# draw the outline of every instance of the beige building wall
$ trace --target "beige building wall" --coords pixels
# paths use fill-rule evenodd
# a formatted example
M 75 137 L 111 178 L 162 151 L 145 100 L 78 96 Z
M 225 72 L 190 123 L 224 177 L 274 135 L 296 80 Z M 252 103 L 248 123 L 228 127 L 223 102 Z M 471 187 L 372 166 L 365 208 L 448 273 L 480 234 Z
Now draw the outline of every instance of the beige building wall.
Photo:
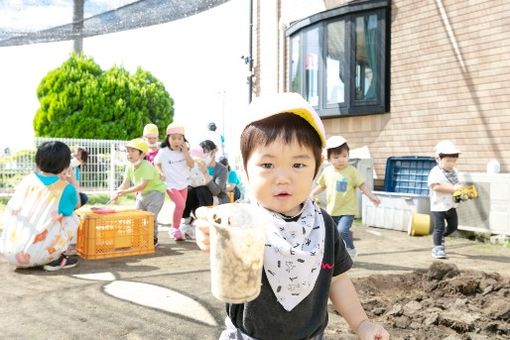
M 452 139 L 462 151 L 458 164 L 459 171 L 485 172 L 487 162 L 491 159 L 500 160 L 502 172 L 510 172 L 510 14 L 510 1 L 498 0 L 458 1 L 454 0 L 393 0 L 391 10 L 391 83 L 390 112 L 383 114 L 324 119 L 328 135 L 341 134 L 348 139 L 351 148 L 367 146 L 374 160 L 376 175 L 379 180 L 383 179 L 387 157 L 393 156 L 418 155 L 432 155 L 433 146 L 441 139 Z M 255 53 L 257 83 L 255 95 L 280 89 L 287 89 L 286 50 L 289 41 L 281 33 L 291 22 L 337 6 L 348 1 L 290 0 L 257 0 L 254 7 L 257 12 L 254 36 L 257 46 Z M 278 15 L 269 13 L 276 8 Z

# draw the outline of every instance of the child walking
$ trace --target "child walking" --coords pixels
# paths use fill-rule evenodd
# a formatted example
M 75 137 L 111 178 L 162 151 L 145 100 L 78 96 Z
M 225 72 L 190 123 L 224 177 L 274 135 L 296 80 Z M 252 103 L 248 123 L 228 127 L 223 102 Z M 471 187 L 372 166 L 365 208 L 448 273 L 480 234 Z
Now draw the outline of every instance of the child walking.
M 159 176 L 158 172 L 153 165 L 144 158 L 149 149 L 147 144 L 142 138 L 137 138 L 128 142 L 126 146 L 127 150 L 127 160 L 131 163 L 126 166 L 123 181 L 115 193 L 111 196 L 112 202 L 125 194 L 132 193 L 137 193 L 136 198 L 136 209 L 152 212 L 154 215 L 154 246 L 158 246 L 158 236 L 157 219 L 164 202 L 165 185 Z
M 432 222 L 434 227 L 433 234 L 433 242 L 432 257 L 438 259 L 446 259 L 445 245 L 444 238 L 457 230 L 458 224 L 458 219 L 456 210 L 457 205 L 454 201 L 452 194 L 453 192 L 462 188 L 462 184 L 459 184 L 457 172 L 455 165 L 458 159 L 460 152 L 457 148 L 454 143 L 448 140 L 443 140 L 436 145 L 434 150 L 437 163 L 431 170 L 428 177 L 428 185 L 430 189 L 430 198 Z
M 274 96 L 259 97 L 250 104 L 249 118 L 253 120 L 245 127 L 240 139 L 242 159 L 248 180 L 249 191 L 255 203 L 262 207 L 273 223 L 267 230 L 261 293 L 255 300 L 242 304 L 227 304 L 226 330 L 221 334 L 220 339 L 322 339 L 328 320 L 327 303 L 329 298 L 351 327 L 363 339 L 388 339 L 389 335 L 384 328 L 369 321 L 361 305 L 354 287 L 346 273 L 352 267 L 352 262 L 330 216 L 315 205 L 309 197 L 314 179 L 322 161 L 321 150 L 325 143 L 325 131 L 320 119 L 314 110 L 300 95 L 293 93 L 285 93 Z M 209 231 L 207 222 L 199 220 L 197 224 L 197 243 L 202 250 L 209 250 Z
M 158 127 L 154 124 L 150 123 L 146 124 L 143 130 L 143 139 L 148 143 L 149 149 L 145 157 L 146 160 L 153 164 L 154 163 L 154 159 L 157 154 L 159 150 L 158 140 L 159 132 Z
M 31 267 L 43 265 L 46 271 L 55 271 L 61 269 L 75 267 L 78 262 L 77 256 L 68 256 L 64 254 L 70 244 L 76 237 L 79 220 L 74 211 L 78 204 L 78 195 L 75 187 L 66 181 L 63 176 L 70 170 L 71 151 L 67 145 L 58 141 L 43 142 L 38 148 L 35 157 L 37 170 L 23 179 L 16 189 L 15 193 L 8 203 L 4 215 L 4 228 L 0 241 L 0 252 L 4 255 L 8 262 L 18 267 Z
M 185 130 L 183 126 L 175 122 L 168 125 L 166 132 L 167 136 L 154 160 L 154 163 L 161 177 L 165 181 L 166 191 L 175 205 L 170 235 L 177 241 L 181 241 L 185 239 L 183 234 L 180 229 L 181 220 L 185 208 L 191 171 L 194 165 L 194 161 L 190 155 L 185 135 Z
M 346 246 L 348 252 L 353 260 L 356 256 L 356 250 L 353 242 L 351 230 L 352 224 L 358 208 L 356 189 L 358 188 L 376 205 L 380 205 L 380 199 L 372 193 L 361 173 L 353 166 L 349 164 L 349 147 L 346 139 L 341 136 L 332 136 L 326 141 L 327 158 L 330 164 L 319 176 L 317 181 L 318 185 L 312 191 L 312 197 L 326 190 L 327 212 L 331 215 L 337 226 L 338 231 Z

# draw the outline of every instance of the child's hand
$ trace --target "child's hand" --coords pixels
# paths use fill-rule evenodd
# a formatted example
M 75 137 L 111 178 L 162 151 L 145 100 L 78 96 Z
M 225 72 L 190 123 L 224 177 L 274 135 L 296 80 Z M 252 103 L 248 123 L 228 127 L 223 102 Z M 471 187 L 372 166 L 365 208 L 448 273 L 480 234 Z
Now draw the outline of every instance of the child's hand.
M 209 251 L 210 249 L 210 243 L 209 232 L 210 222 L 200 219 L 196 219 L 193 223 L 195 227 L 195 232 L 196 242 L 199 248 L 204 251 Z
M 378 206 L 381 202 L 381 201 L 378 196 L 372 195 L 374 196 L 370 198 L 371 202 L 376 206 Z
M 180 147 L 181 151 L 185 154 L 188 154 L 189 152 L 189 148 L 187 144 L 188 143 L 183 143 Z
M 111 195 L 111 201 L 113 202 L 117 200 L 122 194 L 122 190 L 120 190 L 116 192 Z
M 365 340 L 387 340 L 390 338 L 389 334 L 381 325 L 371 322 L 368 320 L 364 320 L 358 325 L 357 334 L 360 339 Z

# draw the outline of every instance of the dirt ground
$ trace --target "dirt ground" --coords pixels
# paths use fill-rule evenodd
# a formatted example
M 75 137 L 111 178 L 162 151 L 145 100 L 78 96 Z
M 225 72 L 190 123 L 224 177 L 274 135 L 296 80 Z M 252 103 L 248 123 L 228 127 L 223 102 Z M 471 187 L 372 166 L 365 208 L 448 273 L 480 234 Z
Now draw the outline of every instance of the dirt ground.
M 510 339 L 510 279 L 495 273 L 486 273 L 474 271 L 459 271 L 456 265 L 439 262 L 435 262 L 426 270 L 419 270 L 410 274 L 382 276 L 378 275 L 356 280 L 355 284 L 361 296 L 363 306 L 370 313 L 370 317 L 385 324 L 394 338 L 411 339 L 442 339 L 450 337 L 452 339 Z
M 436 261 L 427 269 L 421 269 L 407 274 L 375 275 L 359 278 L 353 280 L 364 308 L 371 319 L 384 325 L 393 339 L 404 339 L 408 340 L 421 339 L 466 339 L 470 340 L 489 339 L 510 339 L 510 279 L 497 273 L 486 273 L 479 271 L 461 271 L 453 264 Z M 333 323 L 328 328 L 327 333 L 331 339 L 343 334 L 342 338 L 347 339 L 349 331 L 345 322 L 335 322 L 333 316 Z M 330 311 L 334 316 L 336 313 L 330 305 Z

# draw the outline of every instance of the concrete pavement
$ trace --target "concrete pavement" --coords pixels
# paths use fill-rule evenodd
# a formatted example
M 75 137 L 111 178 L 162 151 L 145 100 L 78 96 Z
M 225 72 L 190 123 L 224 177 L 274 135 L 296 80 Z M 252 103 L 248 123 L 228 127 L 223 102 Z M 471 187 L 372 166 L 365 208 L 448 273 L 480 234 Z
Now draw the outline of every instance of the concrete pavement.
M 200 252 L 193 241 L 175 242 L 166 234 L 167 227 L 160 227 L 160 244 L 154 255 L 149 255 L 98 260 L 81 260 L 77 267 L 50 273 L 37 269 L 16 270 L 0 259 L 0 339 L 216 339 L 223 328 L 224 305 L 211 295 L 208 253 Z M 410 237 L 404 232 L 354 226 L 355 243 L 359 254 L 350 274 L 353 278 L 375 274 L 404 273 L 420 268 L 427 268 L 432 262 L 430 255 L 431 237 Z M 486 245 L 463 239 L 447 239 L 448 261 L 458 265 L 460 269 L 473 269 L 491 272 L 496 271 L 503 275 L 510 276 L 510 249 L 499 246 Z M 326 335 L 326 339 L 339 339 L 334 328 L 344 321 L 336 314 L 330 312 L 330 323 Z M 350 339 L 352 335 L 339 338 Z M 165 215 L 160 221 L 165 222 Z

